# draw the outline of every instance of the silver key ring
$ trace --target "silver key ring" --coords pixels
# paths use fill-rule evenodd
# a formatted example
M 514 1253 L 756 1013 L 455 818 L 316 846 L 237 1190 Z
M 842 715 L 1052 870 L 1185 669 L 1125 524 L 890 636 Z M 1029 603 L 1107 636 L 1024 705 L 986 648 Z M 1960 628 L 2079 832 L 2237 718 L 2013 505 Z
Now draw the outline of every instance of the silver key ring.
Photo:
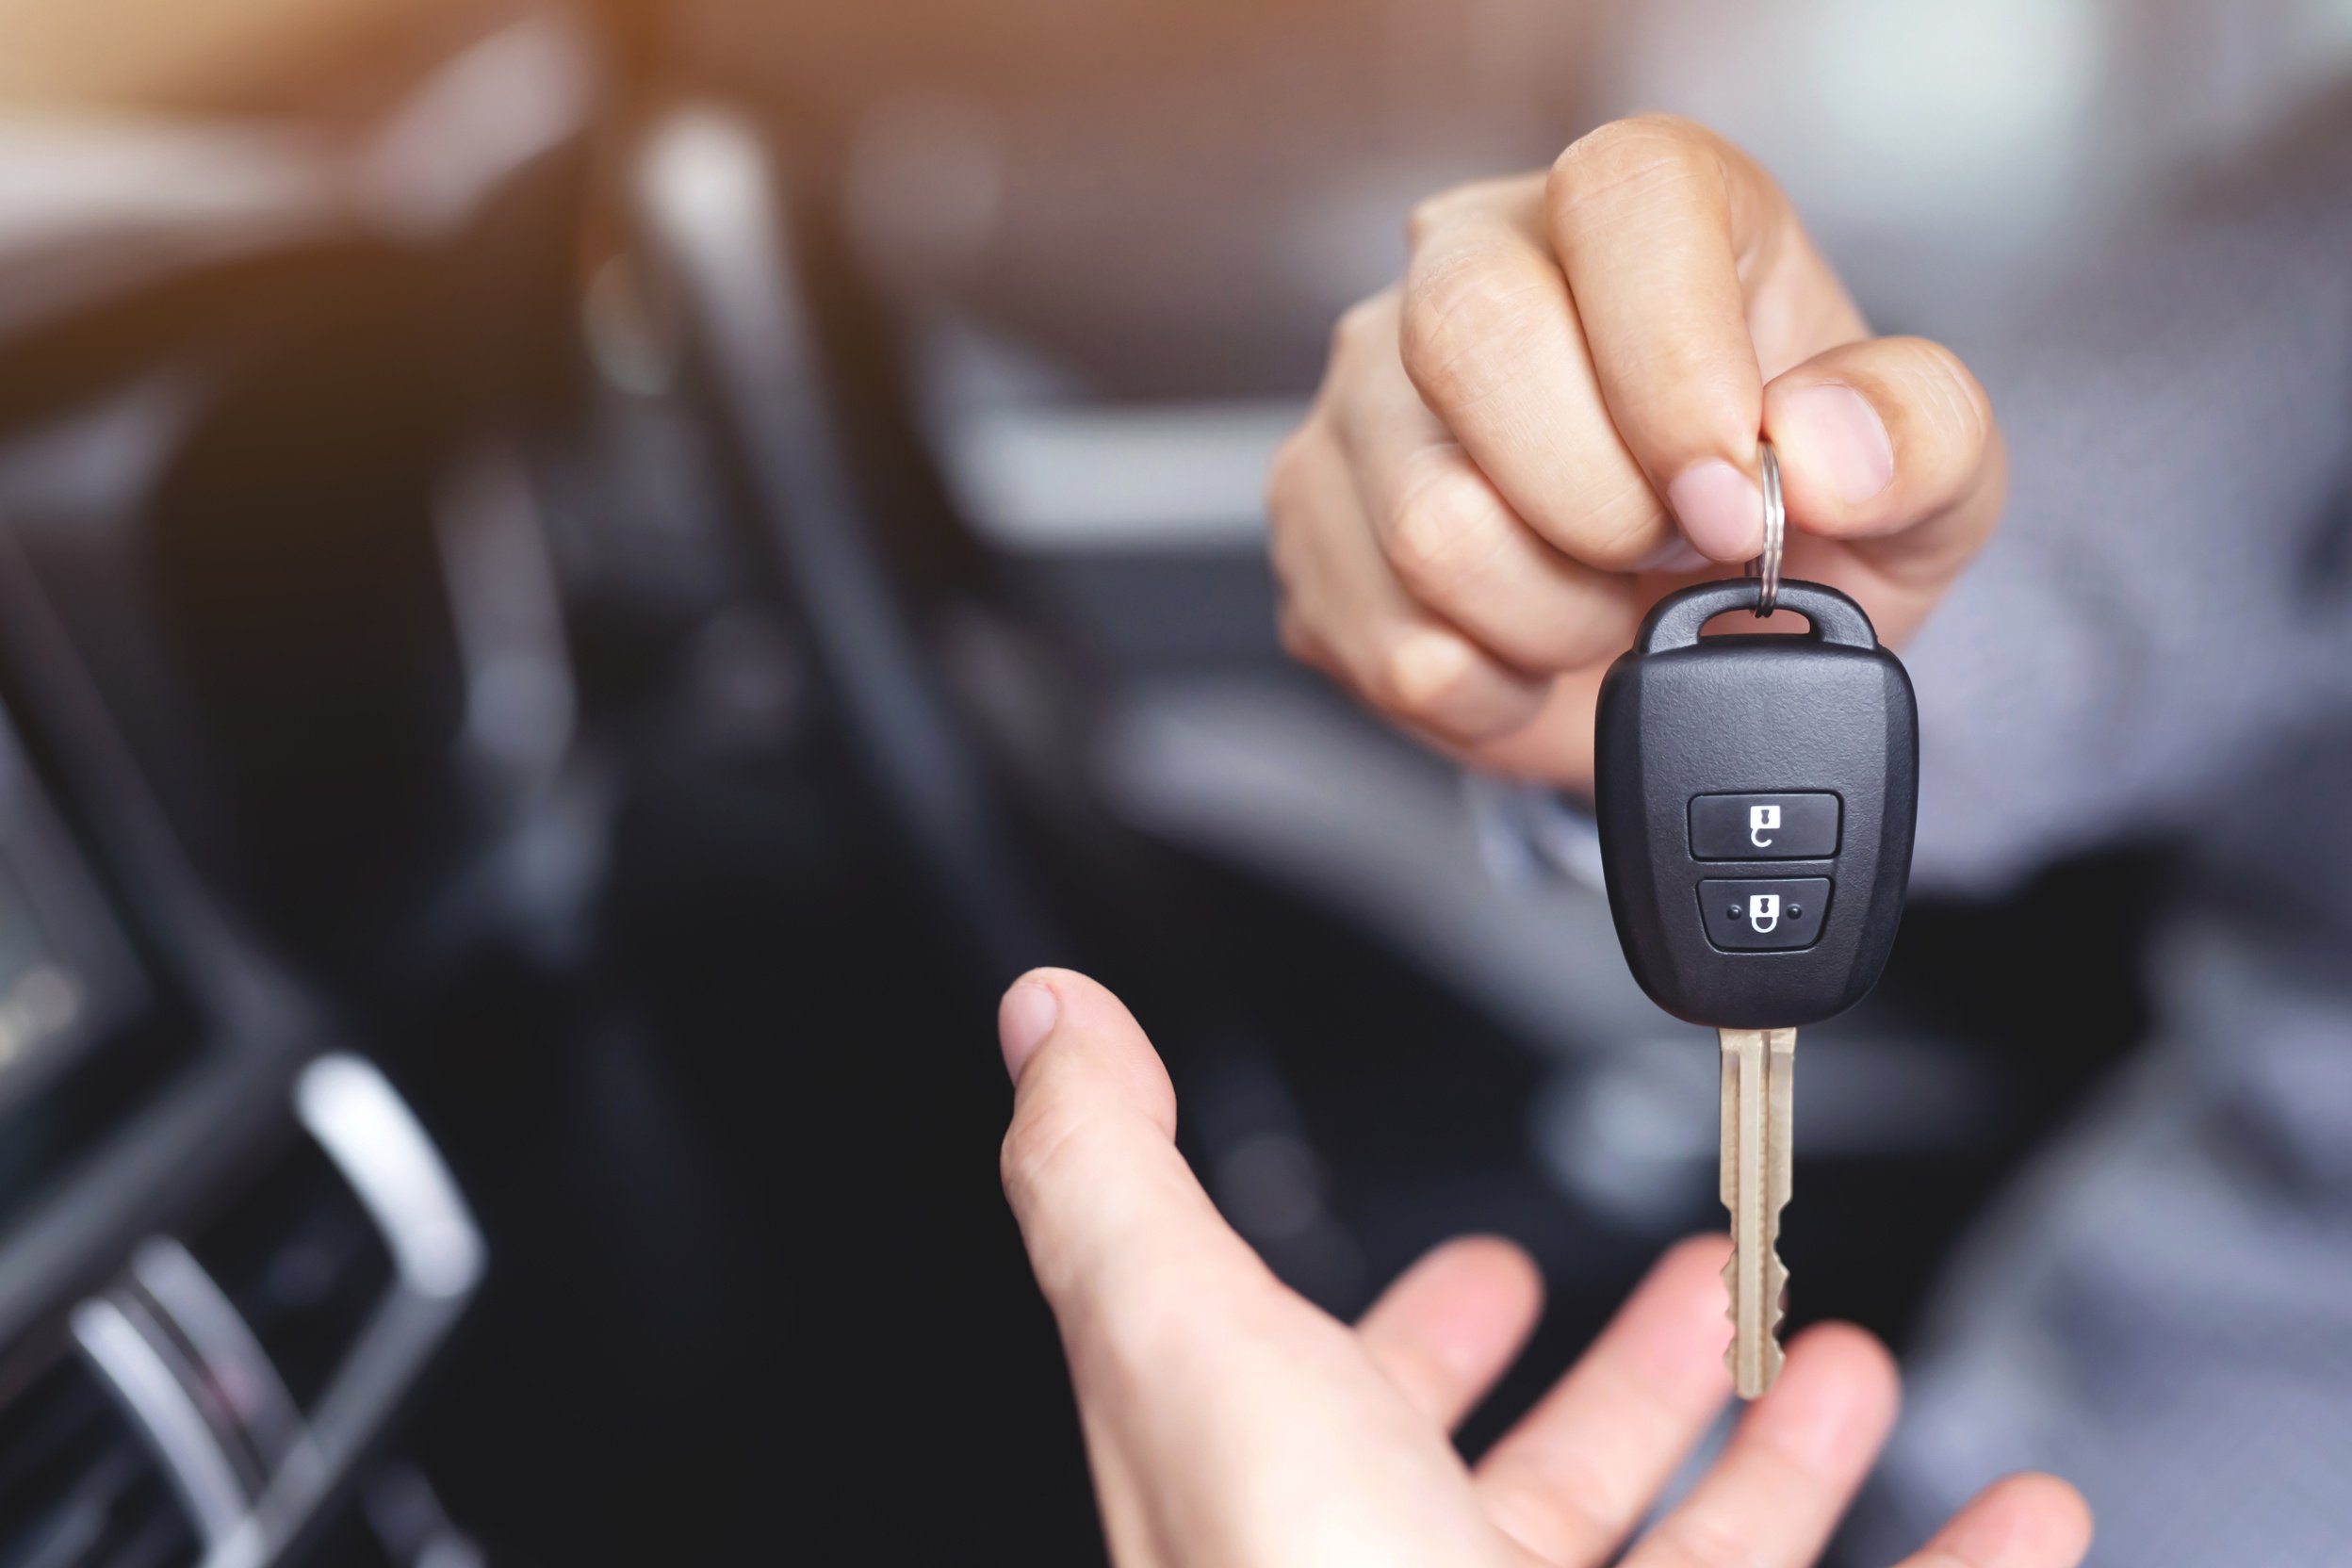
M 1769 441 L 1758 441 L 1763 505 L 1763 552 L 1746 564 L 1746 575 L 1758 580 L 1758 592 L 1754 612 L 1759 619 L 1770 615 L 1774 612 L 1780 580 L 1785 541 L 1786 518 L 1779 466 L 1774 449 Z

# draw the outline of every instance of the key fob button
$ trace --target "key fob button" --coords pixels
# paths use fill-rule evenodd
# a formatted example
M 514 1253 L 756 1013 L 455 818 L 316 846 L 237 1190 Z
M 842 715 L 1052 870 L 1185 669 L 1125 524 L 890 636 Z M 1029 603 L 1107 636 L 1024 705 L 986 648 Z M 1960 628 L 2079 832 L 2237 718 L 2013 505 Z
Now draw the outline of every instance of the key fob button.
M 1702 860 L 1827 859 L 1837 856 L 1839 831 L 1839 801 L 1833 792 L 1700 794 L 1690 801 L 1690 839 L 1692 858 Z
M 1746 880 L 1710 879 L 1699 883 L 1699 902 L 1705 932 L 1711 945 L 1725 952 L 1790 952 L 1810 948 L 1819 939 L 1830 904 L 1833 884 L 1829 878 L 1777 878 Z

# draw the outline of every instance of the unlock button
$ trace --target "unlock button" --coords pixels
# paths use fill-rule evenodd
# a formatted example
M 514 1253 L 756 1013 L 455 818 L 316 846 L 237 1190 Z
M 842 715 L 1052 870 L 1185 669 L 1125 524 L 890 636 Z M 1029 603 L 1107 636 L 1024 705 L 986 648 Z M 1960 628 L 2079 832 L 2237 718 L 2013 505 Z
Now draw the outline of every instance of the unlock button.
M 1713 947 L 1728 951 L 1789 951 L 1809 948 L 1819 939 L 1833 887 L 1828 878 L 1783 878 L 1752 880 L 1703 880 L 1699 885 L 1700 910 L 1707 935 Z
M 1690 831 L 1692 858 L 1702 860 L 1825 859 L 1837 856 L 1839 835 L 1839 798 L 1832 792 L 1700 794 L 1690 801 Z

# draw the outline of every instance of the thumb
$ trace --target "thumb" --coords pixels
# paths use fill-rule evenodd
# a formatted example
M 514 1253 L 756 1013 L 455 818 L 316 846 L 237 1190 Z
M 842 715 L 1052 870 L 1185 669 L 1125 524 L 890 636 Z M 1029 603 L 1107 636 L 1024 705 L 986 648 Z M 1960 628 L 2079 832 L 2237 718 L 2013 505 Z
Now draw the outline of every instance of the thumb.
M 1073 1344 L 1117 1327 L 1129 1313 L 1165 1314 L 1168 1304 L 1224 1282 L 1271 1282 L 1253 1252 L 1223 1220 L 1174 1144 L 1175 1096 L 1163 1064 L 1135 1021 L 1111 991 L 1070 970 L 1038 970 L 1014 983 L 1000 1006 L 1000 1033 L 1016 1086 L 1014 1114 L 1002 1149 L 1002 1178 L 1040 1286 Z
M 1861 340 L 1830 350 L 1777 377 L 1765 390 L 1765 430 L 1779 452 L 1790 524 L 1810 533 L 1833 538 L 1877 540 L 1908 555 L 1964 558 L 1990 527 L 1998 509 L 2002 470 L 2000 441 L 1986 397 L 1974 377 L 1950 350 L 1917 337 Z

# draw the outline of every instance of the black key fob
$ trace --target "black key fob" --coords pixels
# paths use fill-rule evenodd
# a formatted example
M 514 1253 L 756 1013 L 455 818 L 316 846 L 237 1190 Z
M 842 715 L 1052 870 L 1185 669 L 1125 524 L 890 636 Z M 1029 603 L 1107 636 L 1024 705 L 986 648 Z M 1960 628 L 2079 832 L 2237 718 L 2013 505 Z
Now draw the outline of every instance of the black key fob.
M 1809 633 L 1699 635 L 1715 615 L 1754 610 L 1756 583 L 1734 579 L 1682 590 L 1658 602 L 1604 679 L 1596 718 L 1595 798 L 1603 862 L 1614 923 L 1633 974 L 1654 1002 L 1686 1021 L 1721 1028 L 1779 1028 L 1809 1024 L 1849 1008 L 1875 985 L 1894 939 L 1907 887 L 1917 802 L 1917 708 L 1908 677 L 1853 598 L 1823 585 L 1789 580 L 1779 584 L 1777 605 L 1808 620 Z

